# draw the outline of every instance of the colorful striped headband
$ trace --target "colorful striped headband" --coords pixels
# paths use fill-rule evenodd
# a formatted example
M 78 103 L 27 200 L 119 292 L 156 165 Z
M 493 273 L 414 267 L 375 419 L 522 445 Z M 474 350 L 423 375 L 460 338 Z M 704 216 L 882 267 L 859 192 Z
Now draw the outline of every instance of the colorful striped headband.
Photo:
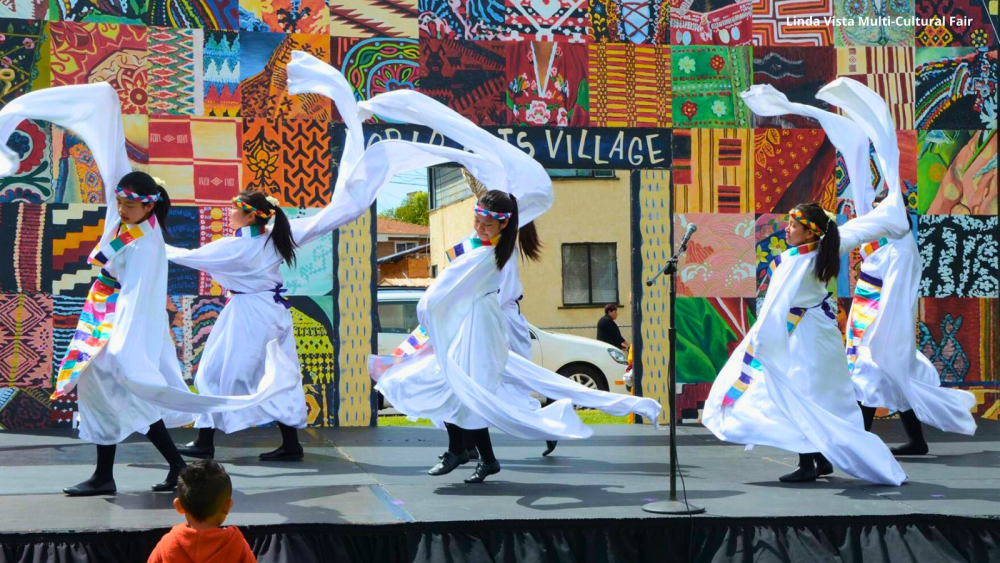
M 160 199 L 158 194 L 148 195 L 143 195 L 135 193 L 123 187 L 119 186 L 116 189 L 116 196 L 143 203 L 155 203 Z
M 246 203 L 238 196 L 232 199 L 233 204 L 241 208 L 244 212 L 253 214 L 262 219 L 269 219 L 274 213 L 273 209 L 269 211 L 262 211 Z
M 790 217 L 794 219 L 809 229 L 818 237 L 823 237 L 826 233 L 817 224 L 807 219 L 801 211 L 797 209 L 792 209 L 789 213 Z
M 474 209 L 476 214 L 485 217 L 493 218 L 499 221 L 508 220 L 513 215 L 510 213 L 495 212 L 483 208 L 478 205 L 476 205 Z

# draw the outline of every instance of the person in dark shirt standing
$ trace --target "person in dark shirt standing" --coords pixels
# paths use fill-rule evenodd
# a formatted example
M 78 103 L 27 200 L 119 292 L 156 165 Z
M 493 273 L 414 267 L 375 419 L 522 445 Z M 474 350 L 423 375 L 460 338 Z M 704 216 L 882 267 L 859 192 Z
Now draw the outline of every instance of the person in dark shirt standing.
M 610 303 L 605 306 L 605 315 L 597 322 L 597 340 L 601 341 L 627 352 L 630 345 L 623 337 L 616 321 L 618 314 L 617 304 Z

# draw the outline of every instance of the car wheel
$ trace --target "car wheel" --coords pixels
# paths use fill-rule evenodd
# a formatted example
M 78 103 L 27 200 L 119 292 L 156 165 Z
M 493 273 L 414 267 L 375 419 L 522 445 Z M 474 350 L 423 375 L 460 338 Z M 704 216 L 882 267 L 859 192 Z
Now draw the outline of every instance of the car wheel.
M 595 390 L 608 391 L 609 387 L 606 379 L 600 370 L 590 365 L 589 364 L 570 364 L 559 369 L 557 373 L 584 386 Z

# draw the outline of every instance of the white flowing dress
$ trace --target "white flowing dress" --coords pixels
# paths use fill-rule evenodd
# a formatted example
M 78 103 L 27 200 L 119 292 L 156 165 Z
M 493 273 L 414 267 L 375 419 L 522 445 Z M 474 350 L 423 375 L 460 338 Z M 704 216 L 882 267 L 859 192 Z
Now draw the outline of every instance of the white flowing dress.
M 822 306 L 829 293 L 813 273 L 817 252 L 801 248 L 787 250 L 772 266 L 770 283 L 758 319 L 715 380 L 703 414 L 703 422 L 719 439 L 751 445 L 767 445 L 799 453 L 821 452 L 837 467 L 855 476 L 877 484 L 900 485 L 907 477 L 884 443 L 875 435 L 864 431 L 862 417 L 856 403 L 841 337 L 834 318 Z M 822 89 L 818 97 L 843 108 L 851 119 L 790 102 L 770 86 L 755 86 L 742 95 L 749 107 L 759 115 L 779 115 L 795 109 L 818 119 L 844 157 L 852 183 L 865 176 L 862 170 L 868 166 L 868 122 L 892 121 L 882 99 L 866 87 L 850 79 L 838 79 Z M 901 236 L 908 232 L 901 190 L 893 189 L 892 174 L 886 173 L 891 195 L 871 214 L 848 222 L 841 229 L 841 254 L 881 236 Z M 898 171 L 898 150 L 893 163 L 892 147 L 876 146 L 879 157 L 894 164 L 883 163 L 883 170 Z
M 458 258 L 447 267 L 418 305 L 418 314 L 431 344 L 382 374 L 374 371 L 378 389 L 398 411 L 429 419 L 440 425 L 447 421 L 468 429 L 494 426 L 510 434 L 528 439 L 584 438 L 592 433 L 572 411 L 572 404 L 599 409 L 617 416 L 635 412 L 655 421 L 662 407 L 652 399 L 614 394 L 588 389 L 531 362 L 530 332 L 516 302 L 522 293 L 516 254 L 498 272 L 492 261 L 493 247 L 482 247 Z M 472 173 L 490 188 L 508 192 L 517 197 L 519 226 L 523 226 L 551 208 L 553 197 L 551 180 L 543 168 L 526 154 L 469 122 L 452 110 L 415 91 L 395 91 L 358 104 L 368 115 L 375 114 L 396 121 L 431 126 L 438 132 L 499 165 L 503 174 L 487 177 Z M 534 392 L 557 400 L 542 410 L 529 393 Z M 432 325 L 444 328 L 435 335 Z
M 234 410 L 253 406 L 284 390 L 276 374 L 277 366 L 269 363 L 258 388 L 239 396 L 198 396 L 189 391 L 183 380 L 170 334 L 167 310 L 167 263 L 163 235 L 154 216 L 137 226 L 123 225 L 126 232 L 142 235 L 130 240 L 120 234 L 123 226 L 115 205 L 117 181 L 131 171 L 127 157 L 118 95 L 110 85 L 98 84 L 51 88 L 23 95 L 0 110 L 0 177 L 17 170 L 17 156 L 4 146 L 19 122 L 25 119 L 45 120 L 73 131 L 82 138 L 92 153 L 104 184 L 107 209 L 101 241 L 91 258 L 103 256 L 101 279 L 118 286 L 104 320 L 102 339 L 92 337 L 92 328 L 81 324 L 70 348 L 80 359 L 64 363 L 65 372 L 72 377 L 58 377 L 56 394 L 62 396 L 77 388 L 80 413 L 80 438 L 99 445 L 117 444 L 135 432 L 146 433 L 151 424 L 161 419 L 169 426 L 188 425 L 198 413 Z M 267 345 L 281 361 L 281 352 L 271 343 Z M 88 302 L 88 307 L 103 307 L 103 303 Z

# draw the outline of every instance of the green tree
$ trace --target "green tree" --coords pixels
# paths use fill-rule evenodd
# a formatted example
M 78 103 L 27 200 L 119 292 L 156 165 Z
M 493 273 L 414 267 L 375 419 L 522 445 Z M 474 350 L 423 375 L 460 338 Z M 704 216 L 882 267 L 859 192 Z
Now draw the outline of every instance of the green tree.
M 408 194 L 404 200 L 399 206 L 392 208 L 380 213 L 381 217 L 418 225 L 429 226 L 429 197 L 427 191 L 420 191 Z

